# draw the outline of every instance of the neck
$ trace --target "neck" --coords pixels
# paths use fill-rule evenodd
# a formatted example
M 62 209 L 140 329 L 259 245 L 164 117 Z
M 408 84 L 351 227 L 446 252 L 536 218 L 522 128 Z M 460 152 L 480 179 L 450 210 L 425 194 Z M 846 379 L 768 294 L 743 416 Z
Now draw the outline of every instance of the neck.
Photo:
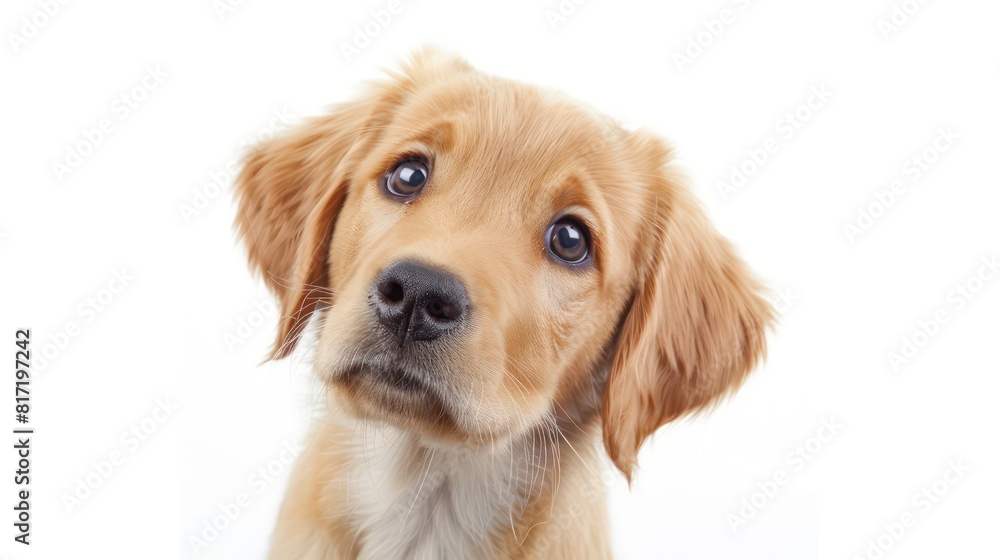
M 357 505 L 351 516 L 361 540 L 361 558 L 458 558 L 491 557 L 525 544 L 529 533 L 545 531 L 532 528 L 547 521 L 564 491 L 573 492 L 578 479 L 600 482 L 601 476 L 594 434 L 597 426 L 563 425 L 552 416 L 528 431 L 502 444 L 480 450 L 429 444 L 411 433 L 388 427 L 358 429 L 355 441 L 360 459 L 351 473 L 350 500 Z M 569 487 L 564 484 L 568 470 L 574 481 Z

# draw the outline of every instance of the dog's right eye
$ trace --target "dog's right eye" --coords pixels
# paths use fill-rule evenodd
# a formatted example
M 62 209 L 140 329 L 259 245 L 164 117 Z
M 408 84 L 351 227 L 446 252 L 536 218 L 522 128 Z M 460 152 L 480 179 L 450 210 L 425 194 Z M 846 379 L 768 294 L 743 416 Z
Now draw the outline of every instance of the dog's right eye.
M 389 175 L 386 181 L 386 188 L 391 194 L 401 197 L 410 197 L 415 195 L 426 185 L 429 174 L 428 166 L 422 161 L 410 159 L 398 163 Z

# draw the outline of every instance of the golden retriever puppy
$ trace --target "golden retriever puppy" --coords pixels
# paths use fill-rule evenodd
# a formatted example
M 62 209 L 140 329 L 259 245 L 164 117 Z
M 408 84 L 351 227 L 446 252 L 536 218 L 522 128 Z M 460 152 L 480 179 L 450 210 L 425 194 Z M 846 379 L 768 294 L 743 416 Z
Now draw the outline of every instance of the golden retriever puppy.
M 671 165 L 671 150 L 649 133 L 626 131 L 606 117 L 557 94 L 480 73 L 459 60 L 427 50 L 358 99 L 261 146 L 248 157 L 238 180 L 238 227 L 255 268 L 280 300 L 282 315 L 274 358 L 290 354 L 308 322 L 316 328 L 313 368 L 327 394 L 325 415 L 314 426 L 291 479 L 272 540 L 271 559 L 346 559 L 609 558 L 611 554 L 602 483 L 602 452 L 631 480 L 639 447 L 660 425 L 705 408 L 738 387 L 762 355 L 772 312 L 741 260 L 713 228 Z

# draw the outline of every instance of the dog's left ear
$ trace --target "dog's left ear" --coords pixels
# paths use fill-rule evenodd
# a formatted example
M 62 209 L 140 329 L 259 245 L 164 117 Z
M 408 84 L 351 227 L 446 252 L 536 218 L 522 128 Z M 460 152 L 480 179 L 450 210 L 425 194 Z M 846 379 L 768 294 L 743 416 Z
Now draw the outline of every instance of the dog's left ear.
M 774 317 L 770 305 L 759 295 L 760 287 L 726 241 L 713 228 L 694 198 L 666 166 L 671 153 L 660 141 L 637 132 L 627 139 L 627 147 L 646 179 L 650 192 L 647 229 L 638 241 L 648 247 L 634 296 L 621 328 L 604 395 L 602 418 L 605 448 L 614 463 L 630 481 L 639 448 L 653 432 L 666 423 L 705 408 L 736 389 L 765 352 L 765 330 Z

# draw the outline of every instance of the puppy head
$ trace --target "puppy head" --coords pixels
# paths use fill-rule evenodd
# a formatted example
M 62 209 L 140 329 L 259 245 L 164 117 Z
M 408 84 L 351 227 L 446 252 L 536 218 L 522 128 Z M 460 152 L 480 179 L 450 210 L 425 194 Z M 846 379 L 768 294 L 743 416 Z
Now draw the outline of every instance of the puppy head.
M 359 418 L 391 423 L 411 430 L 431 441 L 481 445 L 521 433 L 543 421 L 565 417 L 574 421 L 601 414 L 606 450 L 619 468 L 630 476 L 640 444 L 662 424 L 703 408 L 737 387 L 764 351 L 764 330 L 772 315 L 744 267 L 669 169 L 670 150 L 646 134 L 625 132 L 604 117 L 553 94 L 480 74 L 461 62 L 435 53 L 422 53 L 401 72 L 374 86 L 363 100 L 343 105 L 251 153 L 237 182 L 240 210 L 237 223 L 255 267 L 280 299 L 283 315 L 274 357 L 286 356 L 294 347 L 309 317 L 316 314 L 319 328 L 315 367 L 336 401 Z

